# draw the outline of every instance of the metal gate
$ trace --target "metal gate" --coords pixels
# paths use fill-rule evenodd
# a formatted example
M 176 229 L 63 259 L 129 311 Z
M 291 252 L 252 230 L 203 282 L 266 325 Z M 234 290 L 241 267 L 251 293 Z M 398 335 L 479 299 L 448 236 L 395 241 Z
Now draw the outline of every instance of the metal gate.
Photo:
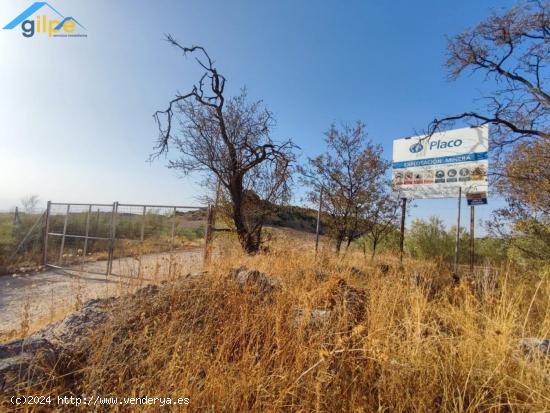
M 209 208 L 198 206 L 175 206 L 140 204 L 124 204 L 116 202 L 111 204 L 85 203 L 61 203 L 48 201 L 45 221 L 43 262 L 47 267 L 102 275 L 135 278 L 143 278 L 144 271 L 150 272 L 153 266 L 155 271 L 171 274 L 178 261 L 175 253 L 204 247 L 204 239 L 207 238 Z

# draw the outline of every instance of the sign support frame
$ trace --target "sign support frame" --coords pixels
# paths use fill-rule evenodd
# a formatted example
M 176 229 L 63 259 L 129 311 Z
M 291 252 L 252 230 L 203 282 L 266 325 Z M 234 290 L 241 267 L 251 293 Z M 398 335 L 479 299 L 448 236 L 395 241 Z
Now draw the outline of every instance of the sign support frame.
M 403 199 L 402 197 L 401 213 L 400 234 L 400 261 L 401 267 L 403 262 L 404 244 L 405 221 L 406 217 L 406 211 L 407 199 L 405 196 Z
M 475 237 L 474 233 L 475 229 L 475 206 L 471 204 L 470 209 L 470 258 L 469 262 L 470 266 L 470 274 L 473 275 L 474 271 L 475 248 Z
M 455 244 L 454 267 L 454 273 L 458 278 L 459 274 L 458 267 L 460 248 L 460 235 L 461 213 L 461 207 L 462 191 L 462 187 L 459 187 L 458 198 L 458 205 L 457 222 L 456 235 Z

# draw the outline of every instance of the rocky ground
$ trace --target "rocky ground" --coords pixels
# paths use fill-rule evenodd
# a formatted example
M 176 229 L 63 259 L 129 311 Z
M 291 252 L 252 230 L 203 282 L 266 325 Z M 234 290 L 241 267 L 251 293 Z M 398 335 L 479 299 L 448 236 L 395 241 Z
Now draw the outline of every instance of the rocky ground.
M 190 280 L 201 280 L 202 273 L 195 272 L 169 282 L 164 281 L 159 285 L 149 285 L 138 290 L 130 296 L 88 300 L 79 311 L 71 313 L 61 320 L 50 324 L 28 337 L 0 345 L 0 392 L 8 395 L 20 389 L 40 385 L 49 379 L 49 370 L 61 362 L 66 367 L 71 365 L 71 358 L 81 358 L 90 342 L 90 337 L 102 330 L 113 318 L 113 312 L 122 305 L 130 307 L 141 299 L 153 300 L 164 288 L 180 288 L 189 284 Z M 367 293 L 349 286 L 344 280 L 340 280 L 332 292 L 330 300 L 321 308 L 314 308 L 307 311 L 300 307 L 293 308 L 297 325 L 307 326 L 327 322 L 343 303 L 354 317 L 353 324 L 360 322 L 366 317 Z M 251 293 L 268 300 L 272 295 L 284 287 L 280 280 L 257 270 L 241 267 L 230 270 L 228 277 Z M 550 340 L 530 337 L 521 339 L 517 346 L 522 349 L 527 357 L 550 357 Z

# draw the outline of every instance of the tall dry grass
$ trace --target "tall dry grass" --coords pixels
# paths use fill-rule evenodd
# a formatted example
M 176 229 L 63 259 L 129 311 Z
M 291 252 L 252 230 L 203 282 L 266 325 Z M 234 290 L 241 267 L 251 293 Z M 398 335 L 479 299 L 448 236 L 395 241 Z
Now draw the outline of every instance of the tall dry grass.
M 464 280 L 456 286 L 445 268 L 427 262 L 407 262 L 404 270 L 400 271 L 395 258 L 386 256 L 373 263 L 353 251 L 339 258 L 325 251 L 316 259 L 311 252 L 294 247 L 287 239 L 272 244 L 271 253 L 250 257 L 244 256 L 229 242 L 223 243 L 206 276 L 165 285 L 154 298 L 144 295 L 122 303 L 115 310 L 115 321 L 96 335 L 79 362 L 74 360 L 70 367 L 58 365 L 55 372 L 60 377 L 41 390 L 53 394 L 77 394 L 112 396 L 189 397 L 189 411 L 268 412 L 276 411 L 355 412 L 389 411 L 401 412 L 550 411 L 550 363 L 546 358 L 526 357 L 517 346 L 518 339 L 525 336 L 549 337 L 550 331 L 550 280 L 502 266 L 495 284 L 480 291 L 475 282 Z M 283 283 L 281 291 L 271 295 L 260 295 L 252 288 L 242 288 L 228 276 L 230 269 L 243 265 L 277 276 Z M 368 298 L 366 307 L 359 317 L 354 303 L 337 297 L 342 281 L 356 291 L 364 291 Z M 332 309 L 325 320 L 311 319 L 310 309 Z M 134 411 L 159 411 L 158 406 L 136 406 Z M 108 411 L 129 411 L 127 406 L 111 407 Z M 62 376 L 73 370 L 79 371 L 75 376 Z

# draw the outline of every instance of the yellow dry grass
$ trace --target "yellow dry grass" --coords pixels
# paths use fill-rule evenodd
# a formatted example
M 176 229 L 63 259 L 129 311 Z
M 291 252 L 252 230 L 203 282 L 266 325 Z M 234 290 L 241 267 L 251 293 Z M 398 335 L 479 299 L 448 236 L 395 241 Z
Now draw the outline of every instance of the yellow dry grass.
M 250 257 L 242 255 L 232 242 L 222 240 L 206 277 L 166 285 L 154 299 L 142 297 L 131 302 L 123 301 L 115 311 L 115 321 L 95 336 L 81 363 L 56 368 L 51 383 L 41 389 L 42 394 L 80 394 L 109 396 L 189 397 L 188 411 L 266 412 L 287 411 L 316 412 L 405 412 L 550 411 L 550 362 L 543 358 L 525 356 L 517 346 L 518 339 L 527 336 L 547 337 L 550 333 L 550 280 L 506 267 L 500 268 L 497 285 L 482 292 L 467 281 L 454 285 L 447 269 L 425 262 L 406 262 L 404 271 L 400 271 L 395 257 L 385 256 L 372 263 L 356 251 L 337 257 L 323 250 L 317 260 L 309 247 L 297 248 L 287 239 L 273 241 L 270 253 Z M 228 277 L 229 270 L 243 265 L 277 276 L 283 283 L 282 291 L 262 297 L 254 289 L 241 287 Z M 342 279 L 350 286 L 368 294 L 368 302 L 364 314 L 357 319 L 351 304 L 333 299 Z M 326 321 L 312 322 L 308 315 L 311 309 L 332 308 L 331 315 Z M 160 411 L 157 406 L 110 406 L 106 411 Z M 69 373 L 71 369 L 80 371 L 76 376 L 54 377 Z

